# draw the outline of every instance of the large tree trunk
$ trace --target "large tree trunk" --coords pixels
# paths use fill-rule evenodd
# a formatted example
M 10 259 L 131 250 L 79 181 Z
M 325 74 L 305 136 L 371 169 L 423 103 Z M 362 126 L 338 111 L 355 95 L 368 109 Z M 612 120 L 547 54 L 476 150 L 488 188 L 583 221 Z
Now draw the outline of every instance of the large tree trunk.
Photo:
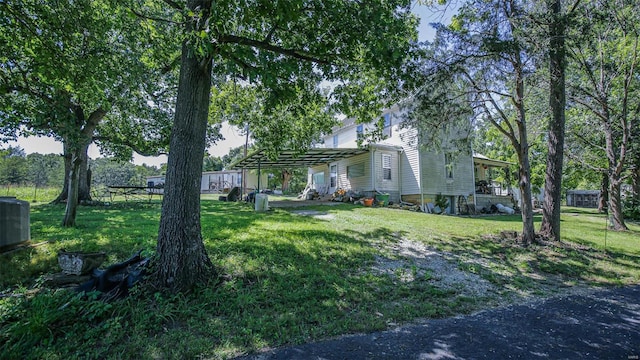
M 78 202 L 79 188 L 78 184 L 79 180 L 79 169 L 81 160 L 75 156 L 71 162 L 72 166 L 69 176 L 68 197 L 67 197 L 65 213 L 62 224 L 63 227 L 75 227 L 75 222 L 76 217 Z
M 636 207 L 640 205 L 640 161 L 636 161 L 636 165 L 634 169 L 632 169 L 631 177 L 632 189 L 632 206 Z
M 623 230 L 628 230 L 628 229 L 624 221 L 623 210 L 621 196 L 621 181 L 616 181 L 610 180 L 609 193 L 609 209 L 610 227 L 614 230 L 622 231 Z
M 51 202 L 54 203 L 62 203 L 67 201 L 69 190 L 70 174 L 72 170 L 72 158 L 77 157 L 80 161 L 77 173 L 79 177 L 78 182 L 78 201 L 80 202 L 92 200 L 91 195 L 91 183 L 88 174 L 88 149 L 90 142 L 83 146 L 81 146 L 79 150 L 75 150 L 72 148 L 70 140 L 65 140 L 64 145 L 63 143 L 64 155 L 65 175 L 62 190 L 58 197 Z
M 185 39 L 182 46 L 180 76 L 176 109 L 170 144 L 170 148 L 158 238 L 157 251 L 158 262 L 154 280 L 157 286 L 173 291 L 188 290 L 198 283 L 211 278 L 214 274 L 213 266 L 206 252 L 202 238 L 200 222 L 200 184 L 204 152 L 211 84 L 211 58 L 201 59 Z M 192 10 L 199 8 L 205 19 L 209 16 L 211 1 L 189 0 L 187 7 Z M 191 34 L 196 24 L 190 21 L 187 26 L 187 34 Z
M 608 210 L 611 223 L 610 222 L 610 227 L 615 230 L 628 230 L 624 220 L 621 196 L 621 186 L 622 180 L 621 176 L 622 170 L 622 165 L 624 162 L 624 158 L 619 158 L 616 153 L 616 148 L 614 138 L 614 131 L 610 122 L 604 122 L 605 139 L 606 147 L 606 152 L 609 168 L 608 172 L 609 182 L 609 195 Z M 608 113 L 606 113 L 608 119 L 610 118 Z
M 291 181 L 293 171 L 289 171 L 288 169 L 283 169 L 282 172 L 282 189 L 283 193 L 288 193 L 289 189 L 290 179 Z
M 601 213 L 607 213 L 609 194 L 609 177 L 607 173 L 603 173 L 600 190 L 600 196 L 598 200 L 598 212 Z
M 531 244 L 535 239 L 535 231 L 533 217 L 533 203 L 531 187 L 530 165 L 528 151 L 528 145 L 525 138 L 525 142 L 518 154 L 519 162 L 519 189 L 521 193 L 521 198 L 522 202 L 521 206 L 522 210 L 523 231 L 522 238 L 522 242 L 526 245 Z
M 516 120 L 518 132 L 518 141 L 512 140 L 517 151 L 519 162 L 519 188 L 521 192 L 522 204 L 522 216 L 523 226 L 522 241 L 525 245 L 529 245 L 535 241 L 535 231 L 533 219 L 533 205 L 531 189 L 531 181 L 528 136 L 527 131 L 526 114 L 524 104 L 524 74 L 522 62 L 519 54 L 516 54 L 515 79 L 516 90 L 515 99 L 518 114 Z
M 565 51 L 564 34 L 565 30 L 564 21 L 561 14 L 561 0 L 550 0 L 548 4 L 549 12 L 553 18 L 550 27 L 550 46 L 549 50 L 550 88 L 549 103 L 552 115 L 549 121 L 548 131 L 548 152 L 545 179 L 543 213 L 540 234 L 549 239 L 560 242 L 560 216 L 562 176 L 565 129 Z

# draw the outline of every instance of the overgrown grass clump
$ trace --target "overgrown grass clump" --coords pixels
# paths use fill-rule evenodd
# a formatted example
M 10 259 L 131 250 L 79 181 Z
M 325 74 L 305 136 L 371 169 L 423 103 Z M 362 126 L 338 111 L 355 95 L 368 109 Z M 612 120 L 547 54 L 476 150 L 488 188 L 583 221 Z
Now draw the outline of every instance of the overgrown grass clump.
M 57 272 L 56 254 L 59 250 L 104 251 L 110 254 L 106 264 L 122 261 L 141 248 L 147 256 L 154 253 L 161 202 L 117 202 L 108 206 L 80 207 L 76 229 L 63 229 L 58 226 L 64 210 L 63 206 L 43 205 L 32 206 L 32 237 L 34 243 L 49 243 L 0 256 L 0 358 L 39 358 L 56 359 L 79 358 L 228 358 L 263 348 L 302 343 L 343 334 L 386 329 L 422 318 L 441 318 L 466 313 L 527 294 L 548 294 L 573 284 L 616 285 L 636 283 L 640 280 L 638 237 L 640 229 L 634 225 L 629 233 L 606 232 L 607 249 L 604 248 L 605 218 L 595 213 L 566 212 L 563 216 L 563 244 L 523 247 L 495 236 L 502 230 L 520 230 L 521 224 L 517 216 L 466 218 L 428 215 L 388 209 L 365 208 L 348 205 L 308 208 L 324 212 L 332 218 L 318 219 L 278 209 L 265 213 L 255 213 L 248 205 L 204 200 L 202 206 L 202 230 L 207 250 L 220 275 L 208 284 L 188 294 L 164 295 L 142 284 L 128 298 L 108 303 L 96 300 L 96 294 L 81 296 L 68 290 L 50 289 L 42 285 L 44 275 Z M 496 292 L 482 297 L 470 297 L 460 290 L 437 287 L 436 273 L 415 274 L 411 281 L 400 281 L 398 276 L 372 271 L 372 264 L 388 255 L 387 249 L 400 239 L 410 239 L 447 254 L 462 270 L 479 275 L 496 286 Z
M 0 187 L 0 196 L 8 196 L 15 197 L 21 200 L 28 201 L 32 203 L 47 203 L 53 201 L 60 193 L 61 189 L 52 187 L 39 188 L 34 186 L 29 187 L 25 186 L 10 186 L 7 185 Z

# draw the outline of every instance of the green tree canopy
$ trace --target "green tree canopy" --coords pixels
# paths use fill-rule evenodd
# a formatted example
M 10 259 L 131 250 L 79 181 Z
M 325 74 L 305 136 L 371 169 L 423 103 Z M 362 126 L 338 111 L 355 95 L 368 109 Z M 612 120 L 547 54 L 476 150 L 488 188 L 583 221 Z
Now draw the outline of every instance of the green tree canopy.
M 283 132 L 292 121 L 296 121 L 291 128 L 301 126 L 301 134 L 308 134 L 307 125 L 319 118 L 329 105 L 344 114 L 368 121 L 378 116 L 385 103 L 396 101 L 396 91 L 406 73 L 405 62 L 416 39 L 417 20 L 411 13 L 409 0 L 376 0 L 357 2 L 337 0 L 321 1 L 271 1 L 253 0 L 233 1 L 189 0 L 185 3 L 166 1 L 182 18 L 184 26 L 180 76 L 158 241 L 158 268 L 154 276 L 158 286 L 180 291 L 211 277 L 212 264 L 205 251 L 200 230 L 199 185 L 192 180 L 200 175 L 205 145 L 204 131 L 209 115 L 211 88 L 220 90 L 225 82 L 236 79 L 260 88 L 264 98 L 265 114 L 274 113 L 273 119 L 262 134 L 281 137 L 275 147 L 286 146 L 289 132 Z M 323 83 L 329 82 L 335 85 L 331 91 L 324 92 Z M 285 109 L 292 110 L 281 117 L 274 116 Z M 256 128 L 254 134 L 259 134 L 260 128 Z

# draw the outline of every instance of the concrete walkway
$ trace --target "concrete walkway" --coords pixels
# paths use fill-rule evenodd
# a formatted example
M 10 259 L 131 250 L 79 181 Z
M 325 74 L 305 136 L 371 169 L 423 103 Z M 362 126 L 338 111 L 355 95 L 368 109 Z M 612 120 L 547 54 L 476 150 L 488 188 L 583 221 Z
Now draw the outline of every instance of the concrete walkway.
M 406 326 L 390 331 L 361 335 L 351 335 L 332 340 L 278 349 L 245 358 L 258 360 L 277 359 L 497 359 L 640 359 L 640 285 L 600 291 L 585 295 L 573 295 L 485 311 L 472 315 L 440 320 L 430 320 L 420 325 Z

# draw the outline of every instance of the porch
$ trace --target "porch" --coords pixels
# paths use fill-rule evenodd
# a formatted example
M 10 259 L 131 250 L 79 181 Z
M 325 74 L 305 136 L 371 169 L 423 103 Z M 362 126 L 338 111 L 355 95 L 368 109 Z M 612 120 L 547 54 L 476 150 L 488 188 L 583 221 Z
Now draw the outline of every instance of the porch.
M 475 192 L 474 196 L 476 212 L 490 211 L 492 205 L 501 204 L 516 209 L 518 205 L 514 197 L 512 189 L 510 185 L 511 181 L 510 166 L 515 164 L 509 162 L 491 159 L 481 154 L 474 154 L 473 158 L 474 163 Z

